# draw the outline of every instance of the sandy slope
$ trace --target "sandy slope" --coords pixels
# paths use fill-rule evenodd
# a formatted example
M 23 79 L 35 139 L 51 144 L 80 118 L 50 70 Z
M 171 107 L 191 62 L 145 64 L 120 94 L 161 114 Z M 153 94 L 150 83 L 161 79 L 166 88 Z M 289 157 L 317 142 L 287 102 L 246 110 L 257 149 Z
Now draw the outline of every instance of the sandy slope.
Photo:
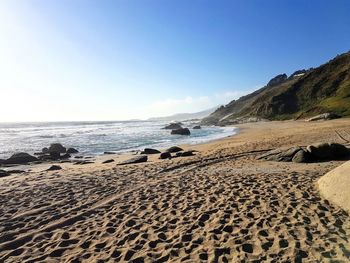
M 241 125 L 242 132 L 238 136 L 194 147 L 201 151 L 196 156 L 155 162 L 154 156 L 147 164 L 118 166 L 114 163 L 102 165 L 100 159 L 94 164 L 79 166 L 66 164 L 63 170 L 55 172 L 40 172 L 38 167 L 26 175 L 16 175 L 0 179 L 0 261 L 11 262 L 111 262 L 120 261 L 143 262 L 226 262 L 269 261 L 312 262 L 336 259 L 346 262 L 350 260 L 350 235 L 349 214 L 321 197 L 315 184 L 321 176 L 344 162 L 340 161 L 306 164 L 280 163 L 257 161 L 256 156 L 265 150 L 281 146 L 300 145 L 321 141 L 335 141 L 344 143 L 350 139 L 349 119 L 318 123 L 290 122 L 277 122 Z M 112 158 L 125 158 L 117 155 Z

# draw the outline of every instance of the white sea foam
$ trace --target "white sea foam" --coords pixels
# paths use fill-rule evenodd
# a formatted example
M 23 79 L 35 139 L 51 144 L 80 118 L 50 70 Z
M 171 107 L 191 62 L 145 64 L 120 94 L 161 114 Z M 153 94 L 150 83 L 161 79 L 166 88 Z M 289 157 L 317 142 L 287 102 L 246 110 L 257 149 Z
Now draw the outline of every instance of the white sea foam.
M 155 122 L 129 121 L 127 122 L 69 122 L 47 123 L 4 123 L 0 124 L 0 158 L 5 158 L 15 152 L 21 151 L 31 153 L 37 152 L 52 143 L 60 142 L 67 147 L 76 147 L 82 154 L 97 155 L 101 154 L 105 151 L 123 152 L 141 149 L 147 147 L 163 148 L 174 145 L 185 144 L 195 144 L 202 143 L 236 134 L 238 128 L 230 127 L 207 127 L 205 126 L 198 130 L 191 129 L 191 136 L 171 135 L 169 130 L 160 129 L 168 123 L 162 122 Z M 186 127 L 191 127 L 192 125 L 187 123 Z

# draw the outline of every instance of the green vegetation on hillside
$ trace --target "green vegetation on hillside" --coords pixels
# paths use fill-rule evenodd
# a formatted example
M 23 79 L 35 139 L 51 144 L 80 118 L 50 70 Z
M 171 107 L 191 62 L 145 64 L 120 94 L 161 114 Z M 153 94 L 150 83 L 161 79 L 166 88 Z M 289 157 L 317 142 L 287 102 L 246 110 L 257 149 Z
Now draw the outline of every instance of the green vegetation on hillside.
M 300 118 L 304 118 L 322 113 L 329 112 L 334 113 L 340 116 L 350 116 L 350 52 L 338 56 L 327 63 L 316 68 L 305 71 L 298 71 L 292 74 L 289 78 L 284 74 L 279 75 L 273 79 L 264 87 L 250 94 L 219 108 L 219 109 L 203 120 L 203 124 L 216 124 L 223 125 L 233 123 L 264 119 L 273 120 L 278 120 Z

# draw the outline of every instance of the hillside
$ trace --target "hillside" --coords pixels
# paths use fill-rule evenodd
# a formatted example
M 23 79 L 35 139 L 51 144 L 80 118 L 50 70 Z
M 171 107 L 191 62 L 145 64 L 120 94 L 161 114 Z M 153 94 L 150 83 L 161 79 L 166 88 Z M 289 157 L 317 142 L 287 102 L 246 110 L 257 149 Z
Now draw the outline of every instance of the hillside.
M 299 118 L 304 118 L 321 113 L 330 112 L 334 113 L 340 116 L 350 116 L 350 51 L 336 57 L 325 64 L 313 69 L 296 71 L 289 77 L 285 74 L 281 74 L 270 80 L 268 84 L 262 88 L 250 94 L 231 102 L 225 106 L 222 106 L 206 118 L 203 119 L 203 124 L 214 124 L 223 125 L 247 121 L 256 121 L 262 119 L 275 120 Z

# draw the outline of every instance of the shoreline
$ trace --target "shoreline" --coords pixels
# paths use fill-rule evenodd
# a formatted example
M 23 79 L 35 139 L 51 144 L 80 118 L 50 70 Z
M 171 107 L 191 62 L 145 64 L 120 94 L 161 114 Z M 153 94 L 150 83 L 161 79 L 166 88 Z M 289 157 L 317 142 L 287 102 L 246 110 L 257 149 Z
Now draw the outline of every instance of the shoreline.
M 3 212 L 0 216 L 0 261 L 12 262 L 35 261 L 69 262 L 80 259 L 90 262 L 99 260 L 147 262 L 159 261 L 178 262 L 273 261 L 349 261 L 350 244 L 345 239 L 350 236 L 350 217 L 343 209 L 320 196 L 316 183 L 322 176 L 345 162 L 344 160 L 308 163 L 277 162 L 257 160 L 261 152 L 271 149 L 331 141 L 345 143 L 336 133 L 341 133 L 345 139 L 350 139 L 350 118 L 313 123 L 293 121 L 254 123 L 236 125 L 240 130 L 238 135 L 191 147 L 200 152 L 193 156 L 161 160 L 150 158 L 150 162 L 120 166 L 115 163 L 102 164 L 99 158 L 92 164 L 81 165 L 61 164 L 63 169 L 58 171 L 33 170 L 29 173 L 1 178 L 0 195 L 3 201 L 0 207 Z

